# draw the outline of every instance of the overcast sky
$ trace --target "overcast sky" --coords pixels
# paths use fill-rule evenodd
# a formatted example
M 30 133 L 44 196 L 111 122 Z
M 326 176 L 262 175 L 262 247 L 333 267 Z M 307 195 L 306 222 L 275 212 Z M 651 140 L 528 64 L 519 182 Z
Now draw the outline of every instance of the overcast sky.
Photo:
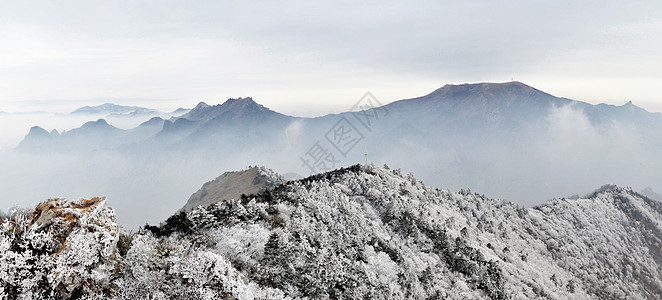
M 662 1 L 431 1 L 411 2 L 303 1 L 85 1 L 0 1 L 0 111 L 67 110 L 84 105 L 111 102 L 167 109 L 191 107 L 200 101 L 219 104 L 229 97 L 251 96 L 258 102 L 278 111 L 299 115 L 346 110 L 368 90 L 384 103 L 426 94 L 447 83 L 520 81 L 555 95 L 596 103 L 622 104 L 630 100 L 651 111 L 662 111 Z

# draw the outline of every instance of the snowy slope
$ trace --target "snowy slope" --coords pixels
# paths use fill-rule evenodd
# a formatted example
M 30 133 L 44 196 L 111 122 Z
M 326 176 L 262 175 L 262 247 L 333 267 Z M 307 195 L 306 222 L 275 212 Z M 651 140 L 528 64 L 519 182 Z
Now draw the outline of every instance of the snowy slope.
M 615 299 L 624 298 L 657 298 L 661 296 L 662 256 L 660 252 L 662 205 L 625 188 L 607 186 L 582 200 L 557 199 L 537 208 L 526 209 L 505 201 L 491 199 L 465 191 L 454 193 L 425 186 L 411 175 L 402 175 L 400 171 L 371 167 L 365 170 L 354 168 L 288 184 L 268 193 L 259 195 L 251 201 L 236 201 L 194 211 L 190 216 L 195 228 L 204 228 L 216 243 L 216 251 L 227 257 L 249 278 L 263 285 L 278 288 L 295 297 L 312 296 L 316 298 L 424 298 L 438 296 L 456 298 L 550 298 L 554 299 L 583 298 Z
M 179 212 L 158 226 L 148 226 L 136 233 L 114 235 L 116 259 L 90 266 L 114 266 L 115 272 L 83 286 L 107 286 L 112 296 L 118 299 L 154 298 L 159 299 L 282 299 L 286 298 L 333 299 L 659 299 L 662 295 L 662 204 L 626 188 L 608 185 L 581 199 L 556 199 L 535 208 L 525 208 L 503 200 L 496 200 L 464 190 L 457 192 L 432 188 L 415 179 L 413 175 L 382 167 L 353 166 L 281 185 L 248 197 L 219 202 L 206 208 L 199 207 L 189 212 Z M 25 265 L 5 264 L 23 250 L 14 248 L 16 238 L 30 244 L 43 238 L 11 232 L 12 221 L 4 220 L 0 247 L 3 261 L 0 282 L 3 295 L 37 295 L 63 299 L 67 296 L 51 286 L 51 277 L 36 288 L 17 284 L 34 271 L 18 268 Z M 101 298 L 101 292 L 79 287 L 73 293 L 88 293 Z M 53 267 L 46 264 L 41 272 L 49 275 Z M 58 258 L 51 248 L 44 257 Z M 91 270 L 83 267 L 82 274 Z

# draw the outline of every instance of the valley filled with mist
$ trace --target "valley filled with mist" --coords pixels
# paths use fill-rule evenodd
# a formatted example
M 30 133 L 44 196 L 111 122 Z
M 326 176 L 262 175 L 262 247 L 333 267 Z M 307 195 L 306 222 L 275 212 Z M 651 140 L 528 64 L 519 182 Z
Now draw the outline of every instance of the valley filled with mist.
M 240 98 L 209 104 L 202 102 L 196 106 L 164 113 L 153 109 L 109 104 L 85 107 L 67 114 L 0 114 L 7 133 L 0 158 L 1 173 L 0 208 L 6 211 L 14 206 L 28 207 L 53 197 L 70 198 L 104 196 L 118 213 L 119 222 L 128 228 L 161 221 L 176 211 L 204 183 L 227 171 L 240 170 L 252 165 L 264 165 L 291 178 L 300 178 L 316 173 L 364 162 L 366 154 L 370 164 L 396 166 L 414 174 L 428 185 L 455 190 L 468 189 L 530 207 L 553 198 L 587 194 L 604 184 L 627 185 L 641 192 L 645 187 L 659 192 L 662 175 L 662 114 L 649 112 L 629 102 L 621 106 L 603 104 L 595 105 L 551 95 L 519 82 L 446 85 L 424 96 L 381 104 L 375 95 L 368 93 L 345 113 L 310 118 L 284 115 L 259 104 L 260 99 Z

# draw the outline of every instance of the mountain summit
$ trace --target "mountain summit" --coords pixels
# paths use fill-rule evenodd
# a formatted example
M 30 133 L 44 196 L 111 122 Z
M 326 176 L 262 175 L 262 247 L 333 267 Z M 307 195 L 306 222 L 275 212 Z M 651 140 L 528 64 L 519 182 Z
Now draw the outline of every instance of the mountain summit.
M 235 200 L 240 199 L 242 195 L 256 194 L 265 190 L 286 182 L 283 177 L 268 168 L 262 167 L 253 167 L 246 170 L 235 172 L 227 172 L 213 180 L 206 183 L 196 192 L 191 196 L 182 210 L 189 211 L 199 206 L 206 207 L 215 203 L 226 200 Z
M 549 98 L 553 96 L 520 82 L 512 81 L 514 82 L 496 83 L 492 83 L 460 84 L 459 85 L 449 84 L 445 85 L 426 96 L 430 98 L 463 99 L 465 100 L 470 99 L 499 99 L 520 98 L 525 97 L 530 99 L 543 98 Z
M 203 102 L 201 102 L 189 112 L 181 116 L 180 118 L 185 118 L 194 121 L 209 121 L 215 118 L 223 116 L 225 118 L 233 119 L 246 118 L 252 118 L 267 115 L 279 114 L 255 102 L 250 96 L 246 98 L 229 99 L 222 104 L 219 104 L 211 106 Z
M 436 118 L 435 122 L 452 123 L 456 126 L 467 127 L 483 126 L 487 128 L 517 127 L 533 121 L 543 121 L 553 107 L 559 107 L 575 103 L 571 100 L 556 97 L 519 82 L 508 82 L 504 83 L 483 83 L 454 85 L 449 83 L 427 95 L 421 97 L 393 102 L 385 107 L 397 112 L 402 111 L 406 114 L 413 114 L 424 115 L 423 121 Z
M 19 144 L 16 148 L 20 151 L 31 153 L 37 153 L 40 151 L 52 151 L 52 143 L 53 139 L 58 137 L 58 133 L 55 129 L 50 133 L 41 127 L 37 126 L 33 126 L 25 137 Z
M 143 107 L 135 106 L 127 106 L 119 105 L 111 103 L 105 103 L 100 105 L 94 106 L 87 106 L 81 107 L 73 111 L 72 114 L 132 114 L 134 115 L 139 114 L 143 114 L 156 113 L 156 110 Z
M 648 187 L 645 188 L 645 189 L 641 191 L 641 195 L 642 194 L 654 200 L 662 202 L 662 195 L 659 194 L 654 191 L 653 190 L 652 188 Z

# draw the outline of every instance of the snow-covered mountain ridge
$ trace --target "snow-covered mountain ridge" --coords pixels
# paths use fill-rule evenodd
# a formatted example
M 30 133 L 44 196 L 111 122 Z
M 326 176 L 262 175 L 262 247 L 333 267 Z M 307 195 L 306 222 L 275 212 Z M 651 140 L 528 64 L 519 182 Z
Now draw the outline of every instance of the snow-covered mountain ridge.
M 81 272 L 80 278 L 93 278 L 67 294 L 56 288 L 56 276 L 34 274 L 55 274 L 52 263 L 36 269 L 26 262 L 36 255 L 45 262 L 61 261 L 56 249 L 36 245 L 58 233 L 37 223 L 44 210 L 29 220 L 17 220 L 18 213 L 2 222 L 0 286 L 4 298 L 74 298 L 84 295 L 94 298 L 113 297 L 119 299 L 153 298 L 160 299 L 277 299 L 282 298 L 341 299 L 659 299 L 662 295 L 662 204 L 624 187 L 606 186 L 581 199 L 555 199 L 535 208 L 525 208 L 504 200 L 496 200 L 464 190 L 453 192 L 426 186 L 412 175 L 384 167 L 354 166 L 286 183 L 262 192 L 176 214 L 158 226 L 148 226 L 136 233 L 103 234 L 114 231 L 102 226 L 87 230 L 88 249 L 107 249 L 96 245 L 111 245 L 114 251 L 103 252 L 70 269 Z M 105 209 L 87 212 L 114 224 L 114 214 L 99 215 L 96 211 L 113 212 Z M 23 284 L 22 278 L 42 278 L 39 284 Z M 82 216 L 75 222 L 71 232 L 86 224 Z M 17 223 L 27 229 L 16 232 Z M 115 253 L 103 259 L 103 253 Z M 98 291 L 89 287 L 102 286 Z

